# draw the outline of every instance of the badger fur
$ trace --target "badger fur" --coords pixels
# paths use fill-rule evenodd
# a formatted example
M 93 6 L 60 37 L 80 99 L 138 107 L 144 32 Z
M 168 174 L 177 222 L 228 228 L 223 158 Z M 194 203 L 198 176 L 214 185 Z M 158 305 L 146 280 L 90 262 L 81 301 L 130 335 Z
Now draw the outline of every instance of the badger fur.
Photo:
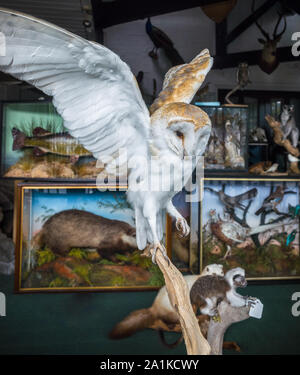
M 62 211 L 53 215 L 44 223 L 42 229 L 33 237 L 33 244 L 34 248 L 42 248 L 46 246 L 56 254 L 65 257 L 72 248 L 92 248 L 97 250 L 101 256 L 109 256 L 114 252 L 126 252 L 132 250 L 137 249 L 135 234 L 135 228 L 125 222 L 117 220 L 111 220 L 86 211 L 74 209 Z

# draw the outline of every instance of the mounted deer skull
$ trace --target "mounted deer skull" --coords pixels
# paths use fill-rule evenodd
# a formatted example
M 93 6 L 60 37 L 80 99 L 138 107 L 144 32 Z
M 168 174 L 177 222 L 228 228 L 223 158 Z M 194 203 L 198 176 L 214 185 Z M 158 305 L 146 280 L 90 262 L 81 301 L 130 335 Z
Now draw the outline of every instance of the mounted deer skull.
M 270 74 L 276 69 L 279 63 L 276 53 L 277 45 L 280 40 L 286 29 L 287 24 L 286 23 L 286 19 L 282 14 L 278 13 L 279 18 L 278 19 L 273 32 L 273 38 L 271 39 L 269 35 L 256 20 L 255 23 L 263 35 L 265 39 L 258 38 L 259 43 L 263 44 L 263 49 L 261 53 L 260 59 L 258 64 L 263 71 Z M 280 23 L 283 17 L 284 17 L 284 27 L 282 31 L 277 34 L 277 30 Z M 252 5 L 252 12 L 254 14 L 255 0 L 253 0 Z

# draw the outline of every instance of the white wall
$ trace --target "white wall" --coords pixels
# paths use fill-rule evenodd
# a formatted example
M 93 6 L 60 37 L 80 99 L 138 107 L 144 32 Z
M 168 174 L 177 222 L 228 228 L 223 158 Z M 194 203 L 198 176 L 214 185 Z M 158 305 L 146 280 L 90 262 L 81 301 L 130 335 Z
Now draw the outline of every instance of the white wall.
M 119 55 L 131 68 L 135 76 L 141 69 L 144 73 L 143 87 L 147 93 L 151 94 L 153 89 L 152 80 L 156 78 L 158 90 L 160 90 L 164 76 L 167 71 L 172 65 L 161 50 L 159 50 L 159 58 L 157 61 L 150 58 L 147 53 L 153 49 L 153 44 L 145 30 L 146 19 L 109 27 L 104 30 L 104 44 Z M 163 30 L 172 40 L 175 47 L 185 61 L 189 61 L 204 48 L 209 48 L 214 54 L 215 44 L 214 32 L 215 26 L 214 22 L 207 18 L 200 8 L 195 8 L 184 11 L 177 12 L 150 18 L 153 25 Z
M 131 68 L 135 75 L 140 70 L 144 71 L 143 89 L 147 94 L 152 94 L 152 81 L 154 77 L 157 81 L 158 91 L 161 87 L 164 75 L 171 66 L 161 50 L 158 61 L 154 61 L 148 56 L 148 52 L 152 49 L 153 45 L 145 30 L 146 19 L 118 25 L 104 29 L 104 44 L 118 54 Z M 189 61 L 204 48 L 209 48 L 213 56 L 215 52 L 215 24 L 202 11 L 200 7 L 150 18 L 152 23 L 163 30 L 173 41 L 176 48 L 185 61 Z M 256 66 L 250 66 L 252 83 L 246 89 L 277 90 L 292 90 L 299 91 L 300 85 L 300 62 L 281 63 L 276 71 L 269 75 L 263 72 Z M 229 53 L 260 49 L 262 47 L 256 39 L 261 36 L 257 26 L 253 25 L 228 46 Z M 207 80 L 211 83 L 210 90 L 215 91 L 219 88 L 231 88 L 235 83 L 235 68 L 230 69 L 214 70 L 209 73 Z M 228 31 L 230 31 L 245 18 L 249 15 L 252 1 L 239 0 L 237 5 L 228 17 Z M 296 31 L 300 31 L 300 16 L 287 17 L 288 27 L 279 45 L 286 46 L 291 45 L 291 34 Z M 266 30 L 272 34 L 276 21 L 277 7 L 273 8 L 265 16 L 261 17 L 260 22 Z M 260 6 L 265 0 L 256 0 L 256 7 Z

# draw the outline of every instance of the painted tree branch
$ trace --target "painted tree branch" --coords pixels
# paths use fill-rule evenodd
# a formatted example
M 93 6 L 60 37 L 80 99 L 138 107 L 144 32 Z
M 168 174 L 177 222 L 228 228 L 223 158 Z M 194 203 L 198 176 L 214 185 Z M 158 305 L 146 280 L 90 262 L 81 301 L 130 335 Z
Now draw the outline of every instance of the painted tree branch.
M 208 330 L 207 339 L 211 347 L 211 355 L 222 355 L 222 349 L 223 345 L 224 335 L 226 331 L 232 324 L 245 320 L 249 318 L 249 306 L 241 307 L 233 307 L 223 300 L 219 305 L 218 310 L 221 320 L 221 322 L 216 322 L 211 319 L 209 325 Z
M 169 262 L 165 259 L 160 251 L 157 251 L 156 256 L 156 261 L 164 276 L 166 287 L 171 304 L 177 313 L 178 315 L 188 355 L 209 355 L 211 351 L 208 341 L 206 340 L 201 332 L 198 322 L 191 305 L 188 287 L 180 271 L 173 265 L 171 261 Z M 152 256 L 153 249 L 149 249 L 148 251 Z

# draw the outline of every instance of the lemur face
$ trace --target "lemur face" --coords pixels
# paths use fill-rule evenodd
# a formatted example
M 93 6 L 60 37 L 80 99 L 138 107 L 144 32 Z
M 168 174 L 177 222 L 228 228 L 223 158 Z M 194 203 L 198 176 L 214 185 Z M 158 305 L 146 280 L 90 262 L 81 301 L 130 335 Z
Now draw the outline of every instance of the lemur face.
M 284 105 L 283 108 L 283 112 L 290 115 L 291 114 L 294 112 L 294 105 Z
M 233 277 L 233 279 L 234 285 L 238 288 L 243 288 L 247 286 L 247 281 L 243 275 L 238 274 Z
M 219 264 L 211 264 L 207 266 L 206 266 L 203 271 L 202 274 L 206 275 L 219 276 L 224 276 L 224 274 L 223 265 Z

